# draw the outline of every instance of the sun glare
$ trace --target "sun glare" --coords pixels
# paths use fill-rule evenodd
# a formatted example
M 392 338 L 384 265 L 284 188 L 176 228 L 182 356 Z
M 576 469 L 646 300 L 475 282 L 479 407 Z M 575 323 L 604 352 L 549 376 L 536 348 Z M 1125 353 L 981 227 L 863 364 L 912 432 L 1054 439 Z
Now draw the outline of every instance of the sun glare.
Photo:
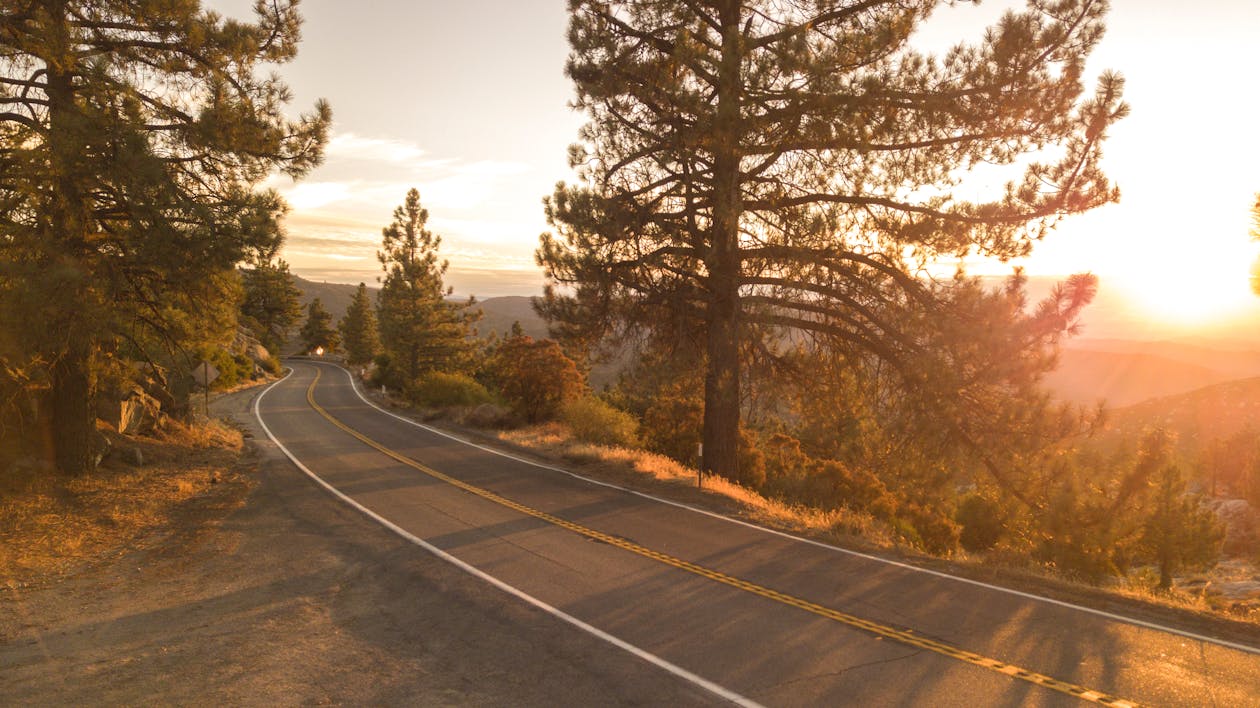
M 1213 265 L 1189 263 L 1142 267 L 1117 279 L 1119 288 L 1138 314 L 1155 324 L 1182 329 L 1217 328 L 1230 325 L 1255 312 L 1260 305 L 1260 300 L 1250 287 L 1250 259 L 1242 259 Z

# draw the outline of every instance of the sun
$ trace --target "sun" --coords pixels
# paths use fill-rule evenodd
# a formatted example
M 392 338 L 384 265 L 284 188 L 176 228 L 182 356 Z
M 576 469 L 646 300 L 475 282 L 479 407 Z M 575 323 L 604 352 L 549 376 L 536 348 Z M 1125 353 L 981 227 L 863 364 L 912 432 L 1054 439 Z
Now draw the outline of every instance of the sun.
M 1179 330 L 1216 329 L 1254 316 L 1260 305 L 1260 298 L 1251 288 L 1253 256 L 1239 252 L 1235 257 L 1223 260 L 1207 259 L 1183 253 L 1183 258 L 1142 263 L 1115 278 L 1118 288 L 1138 315 L 1156 325 Z

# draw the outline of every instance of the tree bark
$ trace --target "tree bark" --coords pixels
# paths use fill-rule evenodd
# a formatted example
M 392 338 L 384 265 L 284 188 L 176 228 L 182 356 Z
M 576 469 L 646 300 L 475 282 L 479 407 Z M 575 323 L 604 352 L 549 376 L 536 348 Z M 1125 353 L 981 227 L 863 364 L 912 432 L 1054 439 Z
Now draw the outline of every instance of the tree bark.
M 62 473 L 74 475 L 84 474 L 93 468 L 93 453 L 92 444 L 95 425 L 95 416 L 92 404 L 92 392 L 89 357 L 77 352 L 68 352 L 52 367 L 50 392 L 52 436 L 55 464 Z
M 52 31 L 48 64 L 47 93 L 49 120 L 50 165 L 56 190 L 52 198 L 47 238 L 50 264 L 63 280 L 57 283 L 55 320 L 46 325 L 62 331 L 64 337 L 49 354 L 53 362 L 50 373 L 51 433 L 56 464 L 61 473 L 82 474 L 92 469 L 92 444 L 95 417 L 92 404 L 93 390 L 91 373 L 93 344 L 92 323 L 84 319 L 84 313 L 89 309 L 83 271 L 88 254 L 87 230 L 89 222 L 86 203 L 78 180 L 84 148 L 84 120 L 76 103 L 74 77 L 69 68 L 73 65 L 69 20 L 65 2 L 53 2 L 48 9 L 56 26 Z
M 710 300 L 707 311 L 707 353 L 702 466 L 704 470 L 734 480 L 739 480 L 738 450 L 740 415 L 740 378 L 738 348 L 740 323 L 739 282 L 740 261 L 739 244 L 739 224 L 741 211 L 740 172 L 738 150 L 740 111 L 739 101 L 741 64 L 740 3 L 736 0 L 727 0 L 720 8 L 723 41 L 716 120 L 714 127 L 714 200 L 710 250 L 706 259 Z

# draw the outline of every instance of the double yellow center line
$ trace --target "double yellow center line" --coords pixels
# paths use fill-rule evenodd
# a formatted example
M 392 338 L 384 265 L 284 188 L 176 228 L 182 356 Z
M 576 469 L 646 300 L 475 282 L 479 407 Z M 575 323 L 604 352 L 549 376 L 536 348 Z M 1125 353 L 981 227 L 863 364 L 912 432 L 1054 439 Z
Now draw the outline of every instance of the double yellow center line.
M 445 474 L 392 450 L 351 428 L 329 413 L 315 401 L 314 390 L 322 375 L 317 367 L 315 377 L 307 390 L 307 401 L 313 409 L 335 426 L 372 448 L 402 464 L 489 501 L 580 535 L 705 578 L 910 646 L 926 650 L 993 671 L 1090 702 L 1120 708 L 1135 707 L 1139 704 L 974 653 L 946 643 L 918 635 L 908 630 L 897 629 L 855 616 L 690 562 L 643 546 L 626 539 L 607 534 L 527 506 Z

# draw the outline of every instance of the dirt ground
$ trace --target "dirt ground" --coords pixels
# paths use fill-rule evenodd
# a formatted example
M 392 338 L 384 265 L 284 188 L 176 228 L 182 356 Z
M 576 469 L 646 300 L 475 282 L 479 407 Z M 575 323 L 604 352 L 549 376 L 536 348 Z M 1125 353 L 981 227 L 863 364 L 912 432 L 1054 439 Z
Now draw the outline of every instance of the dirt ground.
M 241 421 L 253 442 L 238 468 L 181 509 L 171 522 L 137 547 L 59 578 L 22 585 L 0 579 L 0 705 L 130 704 L 259 704 L 568 705 L 712 704 L 711 696 L 492 588 L 394 536 L 336 500 L 303 477 L 264 438 L 247 412 L 256 389 L 225 395 L 212 407 Z

